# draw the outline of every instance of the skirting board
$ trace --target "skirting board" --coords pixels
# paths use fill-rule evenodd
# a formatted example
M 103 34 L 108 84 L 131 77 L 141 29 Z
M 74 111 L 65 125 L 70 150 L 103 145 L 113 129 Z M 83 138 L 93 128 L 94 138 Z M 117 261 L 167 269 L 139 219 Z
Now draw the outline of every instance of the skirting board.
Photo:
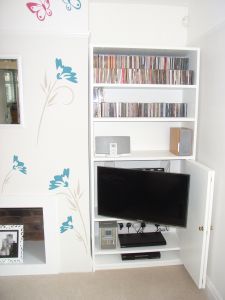
M 207 277 L 206 286 L 206 293 L 209 300 L 223 300 L 222 296 L 219 293 L 215 286 L 209 278 L 210 277 Z

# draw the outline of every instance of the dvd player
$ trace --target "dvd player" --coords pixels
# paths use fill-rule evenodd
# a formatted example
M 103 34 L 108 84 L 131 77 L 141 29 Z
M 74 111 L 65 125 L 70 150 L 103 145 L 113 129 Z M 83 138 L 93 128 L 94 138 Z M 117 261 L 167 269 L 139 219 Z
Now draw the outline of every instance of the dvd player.
M 121 254 L 122 260 L 128 260 L 145 259 L 156 259 L 161 257 L 161 253 L 159 252 L 147 252 L 143 253 L 131 253 Z
M 120 234 L 118 235 L 120 243 L 120 247 L 122 248 L 131 247 L 136 247 L 151 246 L 166 245 L 166 241 L 161 232 L 147 232 L 145 233 L 136 233 Z

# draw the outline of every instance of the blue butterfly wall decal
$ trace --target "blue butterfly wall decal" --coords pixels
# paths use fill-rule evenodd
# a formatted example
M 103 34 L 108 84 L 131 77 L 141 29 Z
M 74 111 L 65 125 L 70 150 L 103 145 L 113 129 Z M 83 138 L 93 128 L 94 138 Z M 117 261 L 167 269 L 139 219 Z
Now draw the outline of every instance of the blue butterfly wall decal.
M 81 8 L 81 4 L 80 0 L 63 0 L 63 1 L 66 5 L 66 9 L 69 11 L 73 10 L 72 9 L 72 8 L 76 9 L 80 9 Z

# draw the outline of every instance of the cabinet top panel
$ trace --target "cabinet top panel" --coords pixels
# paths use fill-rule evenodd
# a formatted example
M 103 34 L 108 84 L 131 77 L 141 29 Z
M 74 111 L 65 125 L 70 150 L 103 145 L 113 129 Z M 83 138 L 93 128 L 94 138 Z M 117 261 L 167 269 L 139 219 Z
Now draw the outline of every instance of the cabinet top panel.
M 133 55 L 131 54 L 140 55 L 156 55 L 161 56 L 159 55 L 174 56 L 186 56 L 190 55 L 190 52 L 195 52 L 195 53 L 200 51 L 199 48 L 181 47 L 183 48 L 172 48 L 164 47 L 166 48 L 159 47 L 155 47 L 151 48 L 147 47 L 138 47 L 118 46 L 102 46 L 104 45 L 98 46 L 92 45 L 94 54 L 95 53 L 102 54 L 117 54 L 126 55 L 128 54 Z

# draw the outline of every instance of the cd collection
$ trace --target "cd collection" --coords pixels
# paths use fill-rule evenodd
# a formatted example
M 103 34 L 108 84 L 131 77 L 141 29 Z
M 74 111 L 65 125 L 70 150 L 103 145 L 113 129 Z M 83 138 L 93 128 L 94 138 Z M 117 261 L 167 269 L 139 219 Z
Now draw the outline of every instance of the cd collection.
M 93 106 L 94 117 L 100 118 L 103 117 L 174 117 L 187 117 L 187 103 L 155 103 L 157 102 L 151 103 L 139 103 L 117 102 L 93 102 L 94 108 Z
M 120 55 L 98 54 L 94 54 L 93 68 L 97 68 L 116 69 L 116 68 L 120 69 L 124 68 L 129 69 L 154 69 L 163 70 L 161 69 L 168 70 L 188 70 L 189 66 L 189 57 L 162 56 L 130 55 Z
M 193 71 L 188 69 L 189 65 L 189 57 L 150 56 L 138 55 L 112 55 L 94 54 L 94 63 L 93 67 L 94 83 L 103 83 L 126 84 L 174 84 L 189 85 L 193 84 Z

